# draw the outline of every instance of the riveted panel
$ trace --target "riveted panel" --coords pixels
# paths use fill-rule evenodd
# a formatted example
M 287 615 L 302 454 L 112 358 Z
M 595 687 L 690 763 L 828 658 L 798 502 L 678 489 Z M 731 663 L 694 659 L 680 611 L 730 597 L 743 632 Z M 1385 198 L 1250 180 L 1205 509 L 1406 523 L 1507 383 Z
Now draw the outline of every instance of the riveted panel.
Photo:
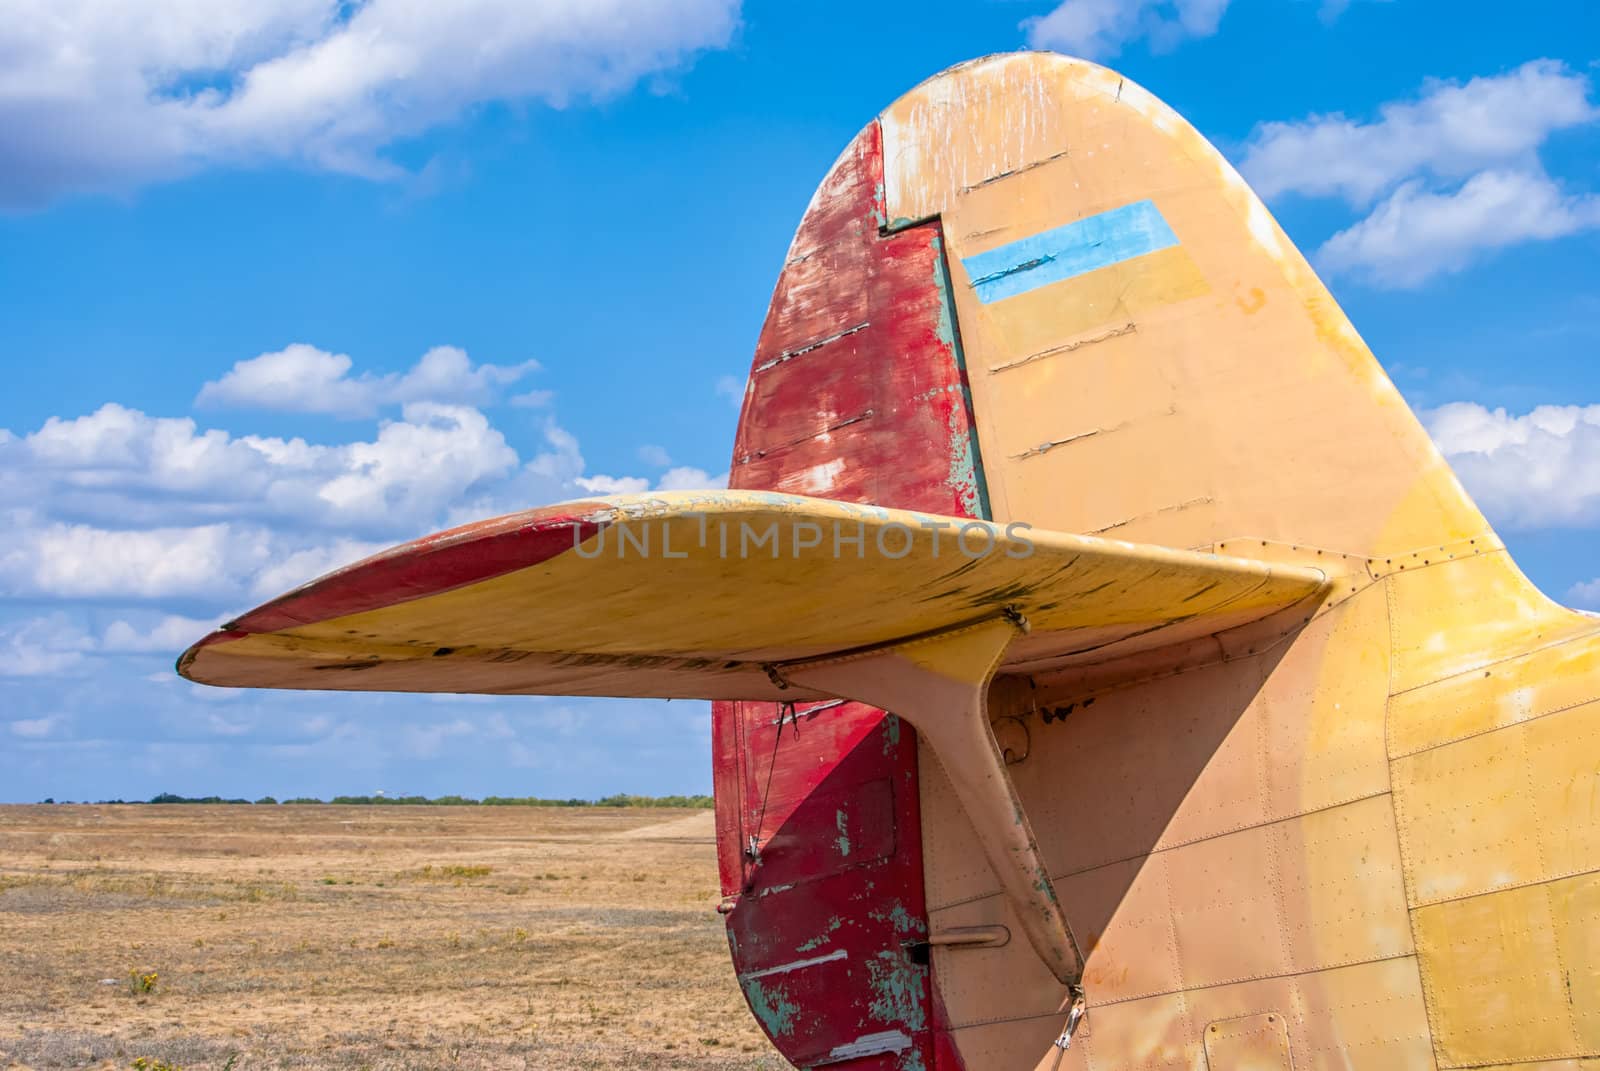
M 1427 989 L 1431 1022 L 1441 1067 L 1463 1067 L 1591 1055 L 1579 1037 L 1564 973 L 1550 886 L 1534 885 L 1423 907 L 1414 912 L 1418 955 Z
M 1448 678 L 1432 686 L 1398 694 L 1390 705 L 1388 730 L 1390 755 L 1400 757 L 1600 700 L 1600 645 L 1592 632 L 1559 640 L 1551 645 Z
M 1393 778 L 1411 902 L 1418 905 L 1546 880 L 1600 868 L 1600 704 L 1588 704 L 1399 758 L 1393 764 Z
M 1291 1071 L 1292 1065 L 1287 1021 L 1281 1013 L 1269 1012 L 1210 1023 L 1203 1034 L 1208 1071 Z
M 1519 727 L 1401 758 L 1393 763 L 1394 790 L 1411 904 L 1424 904 L 1537 880 L 1544 876 L 1527 777 L 1526 741 Z

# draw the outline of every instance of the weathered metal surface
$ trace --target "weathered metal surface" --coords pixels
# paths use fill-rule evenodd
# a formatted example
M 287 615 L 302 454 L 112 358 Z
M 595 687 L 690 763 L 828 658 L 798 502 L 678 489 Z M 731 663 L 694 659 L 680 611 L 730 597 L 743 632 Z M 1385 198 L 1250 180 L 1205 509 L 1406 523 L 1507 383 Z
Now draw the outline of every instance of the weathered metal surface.
M 911 955 L 910 944 L 926 936 L 916 734 L 891 715 L 855 703 L 821 713 L 800 747 L 768 749 L 776 705 L 719 703 L 714 706 L 715 777 L 724 893 L 742 895 L 728 922 L 736 969 L 770 962 L 819 941 L 836 943 L 856 956 L 849 968 L 833 965 L 805 974 L 807 1040 L 771 1034 L 781 1051 L 799 1064 L 848 1061 L 851 1068 L 959 1069 L 925 962 Z M 797 229 L 752 364 L 729 477 L 731 487 L 781 489 L 969 517 L 987 517 L 987 506 L 939 224 L 883 236 L 881 137 L 875 122 L 854 139 L 822 183 Z M 888 788 L 893 800 L 893 853 L 827 879 L 827 885 L 790 885 L 784 869 L 803 873 L 826 864 L 836 832 L 823 787 L 865 778 Z M 741 850 L 753 838 L 765 847 L 758 862 Z
M 1596 622 L 1553 606 L 1523 579 L 1331 297 L 1252 192 L 1194 129 L 1139 87 L 1095 65 L 1037 53 L 976 60 L 928 81 L 884 112 L 886 215 L 942 222 L 994 516 L 1175 546 L 1256 547 L 1276 560 L 1328 562 L 1336 593 L 1313 620 L 1221 630 L 1209 642 L 1106 657 L 1099 665 L 1040 665 L 1006 695 L 1030 729 L 1030 758 L 1010 769 L 1074 928 L 1088 943 L 1089 1022 L 1062 1067 L 1194 1068 L 1206 1055 L 1205 1024 L 1279 1008 L 1295 1068 L 1459 1066 L 1594 1058 L 1598 908 L 1590 889 L 1600 754 Z M 1015 944 L 999 949 L 934 950 L 935 978 L 968 1067 L 1054 1066 L 1047 1040 L 1056 1015 L 1048 976 Z M 936 767 L 922 778 L 930 919 L 936 929 L 1015 921 Z M 1504 679 L 1536 648 L 1552 664 Z
M 1520 573 L 1330 295 L 1256 197 L 1201 135 L 1144 90 L 1093 64 L 1033 52 L 965 63 L 916 88 L 862 132 L 824 182 L 797 233 L 753 364 L 732 467 L 734 487 L 822 495 L 833 503 L 747 493 L 604 500 L 488 522 L 393 551 L 271 603 L 194 647 L 179 668 L 197 680 L 262 686 L 689 696 L 801 701 L 718 703 L 713 718 L 720 861 L 734 962 L 752 1007 L 784 1053 L 803 1065 L 879 1069 L 1507 1068 L 1576 1071 L 1600 1060 L 1600 622 L 1549 603 Z M 1027 615 L 1036 631 L 1008 645 L 986 704 L 1027 746 L 978 773 L 1008 777 L 1047 883 L 1083 947 L 1089 1012 L 1070 1050 L 1059 1051 L 1061 971 L 986 839 L 997 809 L 905 722 L 839 696 L 911 703 L 912 722 L 938 717 L 887 654 L 874 681 L 811 678 L 793 663 L 878 643 L 893 647 L 1008 606 Z M 846 501 L 991 520 L 997 548 L 1010 521 L 1036 525 L 1033 558 L 936 559 L 926 532 L 896 558 L 828 546 L 728 564 L 687 527 L 695 510 L 760 522 L 887 525 L 895 515 Z M 683 559 L 587 556 L 639 519 L 660 524 Z M 917 671 L 970 680 L 952 651 Z M 957 933 L 1030 934 L 1034 940 L 939 941 Z
M 475 538 L 470 531 L 412 544 L 349 567 L 240 617 L 184 654 L 179 670 L 197 682 L 235 686 L 744 698 L 790 697 L 771 677 L 771 665 L 832 654 L 964 624 L 1014 605 L 1029 616 L 1034 632 L 1007 651 L 1007 662 L 1067 663 L 1084 647 L 1102 651 L 1206 634 L 1222 624 L 1258 618 L 1319 597 L 1328 586 L 1321 570 L 1034 530 L 1008 532 L 989 523 L 765 492 L 666 492 L 562 505 L 485 523 L 489 551 L 473 570 L 430 572 L 448 554 L 470 558 Z M 375 606 L 374 586 L 413 571 L 447 579 L 434 590 L 420 580 L 395 587 L 396 602 Z
M 1076 997 L 1081 991 L 1083 957 L 1067 926 L 1056 891 L 1040 855 L 1035 834 L 1006 770 L 1006 765 L 990 727 L 987 699 L 992 678 L 1008 647 L 1027 624 L 1015 614 L 838 657 L 811 660 L 783 667 L 783 678 L 826 692 L 869 702 L 894 711 L 911 724 L 938 759 L 978 837 L 980 847 L 1034 951 L 1054 977 Z

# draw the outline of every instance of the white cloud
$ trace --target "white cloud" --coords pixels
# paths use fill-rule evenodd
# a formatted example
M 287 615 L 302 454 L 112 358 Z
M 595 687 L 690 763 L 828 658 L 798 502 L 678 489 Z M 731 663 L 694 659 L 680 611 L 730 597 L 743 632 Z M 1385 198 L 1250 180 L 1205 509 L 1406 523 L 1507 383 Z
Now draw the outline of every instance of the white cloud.
M 667 491 L 715 489 L 727 487 L 729 473 L 713 476 L 703 469 L 687 466 L 679 466 L 668 469 L 655 484 L 653 489 L 650 480 L 640 477 L 616 477 L 599 474 L 575 479 L 575 483 L 590 493 L 605 495 L 638 494 L 652 490 Z
M 98 649 L 110 653 L 156 653 L 176 655 L 220 623 L 219 619 L 200 619 L 168 614 L 148 628 L 142 629 L 123 619 L 116 620 L 104 630 Z
M 58 715 L 34 719 L 19 719 L 9 722 L 9 729 L 12 734 L 20 738 L 33 740 L 46 738 L 51 735 L 60 724 L 62 720 Z
M 242 532 L 222 523 L 191 528 L 157 528 L 133 531 L 104 529 L 83 525 L 55 523 L 13 530 L 13 542 L 0 556 L 0 591 L 13 595 L 43 595 L 73 598 L 119 596 L 142 598 L 227 596 L 231 577 L 260 567 L 270 545 L 262 531 Z
M 512 396 L 509 400 L 510 404 L 516 407 L 537 409 L 546 408 L 553 402 L 554 392 L 549 390 L 533 390 Z
M 384 549 L 388 545 L 380 542 L 367 542 L 342 538 L 328 543 L 295 550 L 254 572 L 247 584 L 253 597 L 265 599 L 290 590 L 313 579 L 373 555 Z
M 0 24 L 0 203 L 38 203 L 66 190 L 118 189 L 213 164 L 285 161 L 380 178 L 399 170 L 380 154 L 386 145 L 449 121 L 480 103 L 534 101 L 556 107 L 622 93 L 650 76 L 680 68 L 702 51 L 727 45 L 738 23 L 738 0 L 463 0 L 445 5 L 379 0 L 350 5 L 339 0 L 153 0 L 139 4 L 109 4 L 99 0 L 12 4 Z
M 670 454 L 661 446 L 648 444 L 638 448 L 637 455 L 643 463 L 652 467 L 663 468 L 670 466 L 672 462 Z
M 1557 238 L 1600 227 L 1600 196 L 1567 196 L 1549 176 L 1539 172 L 1483 171 L 1449 193 L 1428 192 L 1419 179 L 1402 185 L 1366 218 L 1330 238 L 1317 253 L 1318 265 L 1331 271 L 1362 274 L 1378 282 L 1401 287 L 1414 287 L 1437 275 L 1463 269 L 1484 253 L 1531 240 Z
M 1475 78 L 1465 83 L 1430 81 L 1416 99 L 1382 104 L 1377 120 L 1362 123 L 1340 115 L 1314 116 L 1298 122 L 1264 122 L 1253 132 L 1239 167 L 1263 197 L 1290 194 L 1338 198 L 1368 214 L 1324 243 L 1316 256 L 1321 267 L 1400 287 L 1416 286 L 1437 275 L 1462 269 L 1487 252 L 1528 241 L 1557 238 L 1600 226 L 1600 198 L 1584 192 L 1567 193 L 1546 173 L 1537 151 L 1556 132 L 1600 120 L 1600 111 L 1589 101 L 1590 80 L 1552 60 L 1535 60 L 1501 76 Z
M 1600 524 L 1600 406 L 1542 406 L 1520 416 L 1472 403 L 1451 403 L 1423 415 L 1432 437 L 1465 484 L 1491 518 L 1513 529 Z
M 88 416 L 71 419 L 51 418 L 36 433 L 0 442 L 0 500 L 24 508 L 41 501 L 73 519 L 62 530 L 92 525 L 147 528 L 245 521 L 300 524 L 387 534 L 411 532 L 478 485 L 502 479 L 517 467 L 518 455 L 482 413 L 470 407 L 416 401 L 403 407 L 401 420 L 382 422 L 373 440 L 331 445 L 199 429 L 191 418 L 157 418 L 110 402 Z M 191 551 L 208 553 L 208 537 L 197 536 Z
M 373 416 L 381 407 L 425 400 L 483 407 L 493 401 L 499 389 L 538 369 L 538 363 L 532 360 L 509 366 L 486 364 L 474 366 L 464 351 L 452 346 L 438 346 L 427 351 L 412 369 L 403 374 L 349 376 L 353 362 L 348 355 L 332 353 L 298 342 L 280 350 L 237 362 L 224 377 L 204 384 L 195 401 L 200 405 L 263 409 L 354 417 Z
M 673 468 L 664 473 L 657 484 L 657 490 L 698 490 L 727 487 L 728 473 L 713 477 L 703 469 L 682 466 Z
M 1063 51 L 1086 58 L 1115 57 L 1129 41 L 1147 37 L 1156 51 L 1170 50 L 1185 39 L 1208 37 L 1216 33 L 1230 0 L 1065 0 L 1047 14 L 1027 19 L 1022 24 L 1030 47 Z
M 1600 578 L 1574 585 L 1567 594 L 1568 599 L 1576 606 L 1584 609 L 1600 611 Z
M 111 402 L 85 417 L 51 418 L 34 432 L 19 436 L 0 429 L 0 513 L 9 536 L 0 553 L 0 597 L 139 602 L 184 598 L 235 611 L 408 538 L 459 524 L 590 494 L 642 492 L 653 486 L 648 478 L 587 473 L 578 441 L 546 415 L 539 449 L 525 459 L 478 408 L 434 401 L 411 401 L 367 438 L 332 445 L 200 428 L 193 419 L 156 417 Z M 111 623 L 97 645 L 43 644 L 34 633 L 15 641 L 8 655 L 0 632 L 0 653 L 15 674 L 55 672 L 73 665 L 88 649 L 108 654 L 178 649 L 206 630 L 210 622 L 134 615 Z M 381 381 L 387 398 L 441 391 L 438 367 L 466 368 L 461 351 L 440 348 L 447 366 L 424 360 L 410 373 Z M 668 468 L 656 486 L 689 489 L 724 485 L 727 480 L 692 467 Z M 346 358 L 322 384 L 349 383 L 370 391 L 375 377 L 354 375 Z M 658 446 L 644 451 L 650 458 L 670 460 Z
M 1534 160 L 1536 151 L 1552 133 L 1594 121 L 1600 113 L 1589 101 L 1590 81 L 1554 60 L 1531 61 L 1502 76 L 1475 78 L 1463 84 L 1440 81 L 1428 82 L 1418 99 L 1382 104 L 1377 121 L 1357 122 L 1339 114 L 1314 116 L 1298 122 L 1264 122 L 1252 133 L 1239 169 L 1264 198 L 1290 193 L 1339 198 L 1361 206 L 1418 174 L 1446 180 L 1460 179 L 1484 168 Z
M 588 477 L 581 477 L 575 480 L 576 485 L 593 494 L 606 495 L 635 494 L 650 490 L 650 480 L 638 477 L 616 477 L 600 474 Z
M 94 640 L 60 613 L 30 619 L 12 627 L 0 629 L 0 677 L 32 677 L 55 676 L 75 667 L 83 661 L 85 653 L 94 647 Z

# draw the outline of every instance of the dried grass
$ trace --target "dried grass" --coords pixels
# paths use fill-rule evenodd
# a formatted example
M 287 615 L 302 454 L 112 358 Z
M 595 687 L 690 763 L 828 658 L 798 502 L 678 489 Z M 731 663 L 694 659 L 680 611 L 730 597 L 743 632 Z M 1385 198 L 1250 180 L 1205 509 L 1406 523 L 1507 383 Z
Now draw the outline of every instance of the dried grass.
M 0 942 L 12 984 L 0 989 L 0 1068 L 128 1068 L 137 1057 L 197 1069 L 333 1068 L 344 1069 L 779 1069 L 787 1066 L 760 1034 L 737 989 L 720 923 L 710 819 L 672 810 L 189 805 L 159 806 L 0 807 Z M 130 971 L 159 973 L 153 992 L 134 993 L 126 983 Z

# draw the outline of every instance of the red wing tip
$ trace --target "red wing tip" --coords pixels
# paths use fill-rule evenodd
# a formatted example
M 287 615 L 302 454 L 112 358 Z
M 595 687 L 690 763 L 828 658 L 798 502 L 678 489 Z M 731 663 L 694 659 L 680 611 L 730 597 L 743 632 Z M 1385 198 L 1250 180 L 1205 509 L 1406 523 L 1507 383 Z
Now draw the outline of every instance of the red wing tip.
M 201 650 L 215 644 L 243 638 L 251 634 L 241 629 L 223 626 L 208 634 L 192 645 L 178 658 L 175 669 L 179 676 L 196 683 L 207 684 L 211 683 L 192 676 L 189 671 Z

